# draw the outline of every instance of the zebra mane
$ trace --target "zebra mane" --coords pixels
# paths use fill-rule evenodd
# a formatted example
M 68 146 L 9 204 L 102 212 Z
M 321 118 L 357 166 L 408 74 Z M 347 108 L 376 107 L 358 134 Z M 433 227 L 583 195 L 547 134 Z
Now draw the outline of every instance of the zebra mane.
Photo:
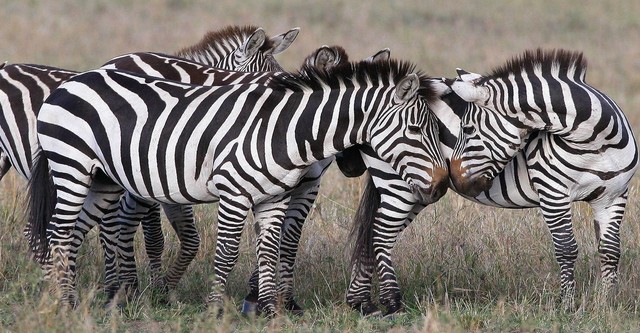
M 491 79 L 504 78 L 512 74 L 519 73 L 523 71 L 530 71 L 537 67 L 542 67 L 543 71 L 557 73 L 562 72 L 566 73 L 573 70 L 575 76 L 583 79 L 587 69 L 587 62 L 582 52 L 559 49 L 544 50 L 540 48 L 534 50 L 526 50 L 524 53 L 509 60 L 503 65 L 493 69 L 489 74 L 482 78 L 479 83 L 483 83 Z
M 260 27 L 249 25 L 244 26 L 228 26 L 220 30 L 207 32 L 203 38 L 196 44 L 182 49 L 175 53 L 176 56 L 184 58 L 187 55 L 198 55 L 205 54 L 212 51 L 216 54 L 228 54 L 228 50 L 223 47 L 226 46 L 233 45 L 235 49 L 239 48 L 246 39 Z M 262 51 L 270 49 L 274 46 L 270 38 L 266 38 L 264 43 L 260 49 Z
M 276 77 L 271 81 L 270 86 L 277 89 L 288 89 L 296 91 L 307 90 L 320 90 L 328 88 L 338 88 L 342 85 L 347 84 L 358 85 L 362 86 L 372 83 L 375 85 L 381 85 L 396 84 L 406 76 L 413 73 L 417 74 L 420 80 L 420 87 L 417 93 L 429 103 L 435 102 L 439 97 L 433 85 L 432 78 L 420 71 L 416 71 L 415 65 L 410 62 L 391 59 L 387 61 L 370 62 L 366 61 L 351 62 L 350 65 L 338 66 L 329 71 L 310 66 L 306 63 L 296 72 L 281 76 Z

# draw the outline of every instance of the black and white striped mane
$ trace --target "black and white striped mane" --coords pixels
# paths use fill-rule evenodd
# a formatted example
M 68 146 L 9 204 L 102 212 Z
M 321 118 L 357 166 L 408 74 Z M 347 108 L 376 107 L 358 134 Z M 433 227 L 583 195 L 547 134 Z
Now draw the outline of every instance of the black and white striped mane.
M 509 60 L 503 65 L 495 68 L 479 82 L 480 84 L 493 79 L 506 78 L 512 74 L 520 73 L 524 71 L 530 72 L 537 67 L 541 67 L 544 73 L 566 73 L 573 70 L 572 77 L 584 79 L 587 68 L 587 61 L 582 52 L 559 49 L 544 50 L 539 48 L 535 50 L 527 50 L 524 53 Z
M 335 89 L 345 85 L 350 86 L 364 86 L 369 84 L 378 85 L 388 85 L 391 83 L 396 84 L 409 74 L 414 73 L 418 75 L 420 79 L 420 88 L 417 93 L 430 103 L 435 101 L 438 97 L 434 88 L 430 77 L 420 71 L 416 71 L 414 63 L 392 59 L 388 61 L 369 62 L 365 61 L 351 62 L 350 65 L 336 67 L 330 71 L 328 71 L 304 64 L 298 72 L 287 75 L 276 77 L 270 84 L 271 87 L 276 88 L 288 89 L 296 91 L 307 90 L 320 90 L 324 88 Z
M 179 57 L 183 57 L 188 54 L 202 54 L 212 49 L 218 54 L 227 54 L 228 50 L 220 47 L 226 45 L 220 41 L 228 41 L 237 48 L 260 27 L 248 25 L 246 26 L 228 26 L 222 29 L 208 32 L 197 44 L 179 50 L 175 55 Z M 263 51 L 273 48 L 273 43 L 270 38 L 266 38 L 264 43 L 259 50 Z

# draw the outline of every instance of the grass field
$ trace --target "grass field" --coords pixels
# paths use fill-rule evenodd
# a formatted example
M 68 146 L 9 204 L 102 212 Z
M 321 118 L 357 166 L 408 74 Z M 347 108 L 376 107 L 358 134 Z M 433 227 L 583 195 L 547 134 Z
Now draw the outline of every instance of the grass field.
M 296 274 L 296 298 L 308 310 L 303 317 L 281 317 L 271 321 L 242 317 L 238 311 L 255 258 L 253 232 L 245 232 L 239 263 L 229 278 L 227 312 L 218 320 L 202 307 L 207 294 L 215 244 L 215 205 L 197 207 L 197 217 L 202 243 L 199 253 L 168 304 L 157 304 L 146 290 L 122 312 L 110 313 L 102 308 L 102 255 L 94 230 L 80 253 L 78 284 L 82 304 L 73 312 L 59 312 L 52 298 L 41 291 L 40 270 L 28 257 L 26 240 L 22 237 L 25 183 L 12 171 L 0 184 L 0 330 L 14 332 L 153 332 L 247 331 L 252 332 L 306 331 L 481 332 L 625 332 L 640 331 L 640 205 L 638 176 L 632 183 L 626 215 L 621 231 L 623 254 L 620 267 L 621 279 L 615 297 L 603 305 L 593 299 L 599 283 L 599 267 L 590 208 L 584 204 L 575 204 L 574 225 L 581 252 L 576 271 L 579 309 L 568 312 L 557 309 L 559 278 L 549 234 L 538 210 L 504 210 L 477 205 L 450 192 L 441 201 L 427 208 L 403 234 L 395 249 L 395 261 L 408 312 L 391 319 L 363 318 L 349 309 L 344 300 L 349 277 L 349 229 L 362 186 L 360 179 L 346 179 L 332 167 L 326 177 L 317 203 L 311 213 L 301 243 Z M 626 113 L 636 133 L 640 132 L 640 2 L 634 1 L 438 1 L 404 1 L 374 2 L 329 0 L 320 2 L 274 1 L 103 0 L 18 1 L 2 0 L 0 14 L 0 61 L 37 63 L 77 70 L 95 68 L 114 56 L 133 51 L 155 51 L 172 52 L 197 42 L 205 32 L 233 24 L 252 24 L 264 27 L 268 34 L 275 35 L 297 26 L 302 29 L 296 42 L 277 58 L 286 69 L 295 70 L 307 54 L 321 45 L 342 45 L 353 59 L 363 58 L 389 46 L 393 57 L 411 60 L 430 75 L 452 77 L 456 67 L 482 73 L 524 50 L 538 47 L 582 50 L 590 62 L 587 81 L 613 98 Z M 177 242 L 171 229 L 166 225 L 167 263 L 176 256 Z M 147 275 L 142 244 L 138 244 L 138 264 L 144 288 Z

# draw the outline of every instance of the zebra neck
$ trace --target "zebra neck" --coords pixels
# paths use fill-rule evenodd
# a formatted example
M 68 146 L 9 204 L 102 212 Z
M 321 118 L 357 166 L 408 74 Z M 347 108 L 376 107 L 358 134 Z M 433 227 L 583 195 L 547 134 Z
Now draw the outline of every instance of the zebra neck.
M 283 147 L 287 147 L 289 156 L 294 164 L 308 165 L 320 160 L 328 158 L 352 146 L 363 143 L 366 139 L 365 130 L 363 125 L 368 114 L 351 103 L 346 108 L 344 99 L 328 99 L 322 94 L 310 93 L 297 93 L 290 97 L 296 100 L 298 94 L 302 100 L 302 109 L 290 116 L 290 122 L 287 127 L 286 142 L 283 142 Z
M 198 50 L 199 51 L 181 52 L 177 53 L 176 56 L 191 61 L 206 65 L 213 67 L 217 67 L 226 55 L 220 53 L 212 45 L 207 48 Z

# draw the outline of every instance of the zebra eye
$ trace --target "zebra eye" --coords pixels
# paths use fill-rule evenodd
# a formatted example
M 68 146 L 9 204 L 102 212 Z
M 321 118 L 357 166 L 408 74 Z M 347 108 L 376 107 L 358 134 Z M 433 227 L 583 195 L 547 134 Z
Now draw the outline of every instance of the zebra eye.
M 463 133 L 466 135 L 473 135 L 475 133 L 475 129 L 474 127 L 470 125 L 465 125 L 467 126 L 463 126 Z
M 413 134 L 420 134 L 422 130 L 420 126 L 414 125 L 409 125 L 408 128 L 409 132 Z

